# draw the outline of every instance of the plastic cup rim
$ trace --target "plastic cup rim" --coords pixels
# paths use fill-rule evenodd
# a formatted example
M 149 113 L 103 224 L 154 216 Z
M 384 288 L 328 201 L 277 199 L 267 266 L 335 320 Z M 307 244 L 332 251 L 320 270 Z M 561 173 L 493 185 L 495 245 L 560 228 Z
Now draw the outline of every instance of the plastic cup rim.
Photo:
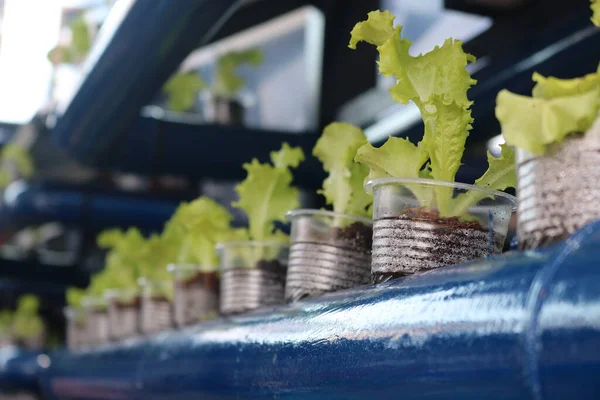
M 471 190 L 485 193 L 491 196 L 504 198 L 513 204 L 513 209 L 516 209 L 517 198 L 514 196 L 507 193 L 460 182 L 452 182 L 434 179 L 418 178 L 402 178 L 386 177 L 384 178 L 378 178 L 370 180 L 364 184 L 364 188 L 367 193 L 372 194 L 374 187 L 389 184 L 421 184 L 431 186 L 440 186 L 456 188 L 466 190 Z
M 328 210 L 310 209 L 295 209 L 287 212 L 285 216 L 289 222 L 293 222 L 293 220 L 301 216 L 308 215 L 313 215 L 324 216 L 333 218 L 340 217 L 357 221 L 365 224 L 371 226 L 372 224 L 372 219 L 364 217 L 349 214 L 339 213 L 332 211 Z
M 286 243 L 274 241 L 229 241 L 227 242 L 220 242 L 215 245 L 216 250 L 221 250 L 232 247 L 239 247 L 243 246 L 254 247 L 276 247 L 285 248 L 289 247 L 289 243 Z

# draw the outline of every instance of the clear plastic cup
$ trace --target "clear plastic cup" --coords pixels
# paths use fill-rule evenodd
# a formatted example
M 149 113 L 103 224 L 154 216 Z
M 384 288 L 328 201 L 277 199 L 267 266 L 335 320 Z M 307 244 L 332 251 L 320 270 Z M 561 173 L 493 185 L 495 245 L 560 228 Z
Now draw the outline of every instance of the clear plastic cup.
M 488 255 L 501 252 L 505 241 L 511 216 L 516 204 L 516 198 L 508 194 L 471 185 L 426 179 L 392 178 L 382 178 L 368 181 L 364 188 L 374 196 L 373 227 L 372 277 L 374 282 L 380 282 L 393 278 L 412 274 L 440 267 L 452 265 L 487 257 Z
M 276 305 L 284 303 L 285 280 L 288 260 L 289 245 L 284 243 L 272 242 L 244 241 L 246 242 L 230 242 L 217 244 L 217 250 L 221 257 L 220 312 L 224 315 L 228 315 L 240 313 L 263 307 Z
M 74 350 L 86 345 L 86 311 L 81 307 L 66 307 L 64 310 L 64 314 L 66 321 L 66 335 L 67 349 Z
M 286 301 L 294 301 L 323 294 L 366 284 L 370 282 L 371 271 L 372 221 L 366 218 L 320 210 L 301 209 L 288 212 L 286 216 L 291 223 L 291 242 L 285 293 Z
M 197 265 L 177 265 L 173 264 L 168 266 L 169 271 L 173 277 L 173 304 L 174 322 L 177 327 L 181 327 L 193 324 L 203 320 L 209 319 L 218 315 L 219 299 L 219 279 L 216 271 L 210 271 L 211 268 L 203 268 Z
M 143 334 L 150 334 L 171 329 L 173 326 L 173 310 L 171 298 L 171 291 L 172 287 L 170 282 L 161 282 L 140 278 L 138 282 L 141 287 L 140 327 Z
M 112 340 L 120 340 L 137 335 L 140 331 L 140 296 L 138 291 L 133 289 L 129 290 L 116 289 L 106 290 L 104 294 L 107 304 L 109 332 L 109 338 Z
M 90 345 L 101 345 L 107 343 L 109 339 L 108 320 L 108 316 L 106 300 L 100 296 L 95 297 L 86 297 L 82 300 L 82 304 L 85 311 L 86 319 L 85 344 Z

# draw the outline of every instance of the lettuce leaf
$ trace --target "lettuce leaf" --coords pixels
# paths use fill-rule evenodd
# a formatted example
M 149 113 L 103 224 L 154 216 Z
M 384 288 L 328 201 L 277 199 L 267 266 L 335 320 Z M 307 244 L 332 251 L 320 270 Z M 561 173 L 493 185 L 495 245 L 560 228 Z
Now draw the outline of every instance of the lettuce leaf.
M 85 290 L 79 288 L 73 287 L 69 287 L 66 292 L 66 299 L 67 303 L 69 306 L 77 308 L 82 306 L 82 301 L 86 293 Z
M 600 90 L 597 87 L 583 92 L 563 97 L 541 98 L 533 98 L 514 94 L 505 90 L 499 93 L 497 99 L 496 116 L 500 123 L 503 135 L 507 144 L 523 149 L 537 155 L 544 155 L 551 144 L 559 143 L 571 133 L 586 132 L 598 116 Z
M 17 339 L 28 339 L 40 335 L 44 328 L 44 324 L 38 314 L 39 304 L 39 299 L 33 295 L 24 295 L 19 298 L 16 311 L 13 316 L 12 323 L 12 332 Z
M 591 0 L 591 8 L 593 12 L 593 17 L 592 15 L 591 20 L 595 26 L 600 26 L 600 0 Z
M 0 339 L 3 339 L 10 335 L 12 329 L 12 325 L 13 315 L 9 310 L 1 310 L 0 313 Z
M 237 73 L 237 69 L 244 64 L 248 64 L 252 66 L 259 66 L 263 61 L 263 53 L 258 49 L 249 49 L 251 50 L 236 52 L 231 52 L 223 55 L 217 60 L 216 75 L 213 90 L 215 94 L 228 97 L 232 96 L 246 85 L 246 80 Z
M 240 200 L 233 203 L 234 207 L 242 210 L 247 214 L 249 223 L 249 239 L 255 241 L 274 240 L 274 222 L 284 220 L 285 212 L 299 207 L 299 190 L 291 185 L 293 178 L 289 168 L 298 166 L 304 158 L 301 148 L 292 148 L 285 142 L 280 151 L 271 153 L 271 159 L 275 165 L 260 163 L 256 158 L 243 166 L 247 173 L 246 179 L 235 188 Z
M 358 42 L 363 41 L 376 45 L 380 55 L 379 70 L 385 76 L 393 75 L 398 81 L 390 90 L 395 101 L 405 104 L 412 100 L 423 112 L 423 108 L 431 99 L 435 95 L 439 96 L 445 104 L 455 103 L 467 109 L 473 103 L 468 100 L 466 92 L 468 88 L 476 83 L 465 68 L 468 63 L 476 61 L 474 57 L 463 52 L 461 41 L 450 39 L 446 40 L 441 48 L 436 46 L 431 52 L 414 57 L 409 54 L 409 49 L 412 44 L 410 40 L 401 38 L 402 26 L 392 27 L 395 16 L 388 11 L 373 11 L 368 14 L 368 19 L 357 24 L 351 32 L 350 48 L 355 49 Z
M 380 147 L 376 148 L 369 143 L 360 147 L 356 153 L 355 157 L 355 161 L 365 165 L 370 169 L 368 180 L 384 177 L 395 177 L 418 178 L 421 169 L 429 157 L 428 152 L 421 146 L 416 146 L 407 139 L 391 137 Z
M 233 217 L 225 208 L 210 198 L 201 197 L 191 202 L 181 204 L 166 225 L 163 235 L 169 246 L 174 246 L 176 255 L 173 262 L 183 264 L 194 264 L 199 266 L 206 272 L 217 270 L 219 261 L 215 248 L 216 245 L 230 229 L 230 225 Z
M 323 188 L 317 192 L 324 196 L 327 204 L 332 206 L 333 212 L 363 216 L 367 214 L 367 208 L 371 203 L 370 196 L 365 196 L 365 192 L 362 186 L 369 169 L 354 162 L 354 157 L 358 149 L 368 142 L 364 133 L 361 129 L 350 124 L 341 122 L 334 122 L 325 127 L 323 133 L 317 142 L 313 150 L 313 155 L 322 162 L 324 170 L 329 174 L 323 183 Z
M 179 73 L 172 76 L 165 84 L 162 90 L 167 97 L 167 105 L 168 109 L 178 112 L 184 112 L 190 110 L 194 105 L 198 92 L 206 87 L 205 82 L 194 72 L 189 72 L 185 73 Z
M 475 181 L 475 185 L 481 187 L 492 190 L 502 191 L 511 188 L 516 188 L 517 180 L 515 165 L 515 153 L 513 148 L 505 144 L 501 145 L 501 153 L 500 157 L 495 157 L 489 152 L 487 153 L 488 169 L 480 178 Z M 452 215 L 461 216 L 468 212 L 469 208 L 488 196 L 486 193 L 471 190 L 458 196 L 452 204 Z

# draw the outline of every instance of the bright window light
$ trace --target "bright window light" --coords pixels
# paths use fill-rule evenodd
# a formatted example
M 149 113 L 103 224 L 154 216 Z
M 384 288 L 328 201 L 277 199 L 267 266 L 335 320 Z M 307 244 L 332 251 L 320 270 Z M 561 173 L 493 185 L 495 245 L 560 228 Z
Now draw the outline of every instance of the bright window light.
M 46 57 L 48 52 L 57 44 L 61 18 L 61 5 L 59 1 L 47 0 L 5 0 L 2 36 L 0 43 L 0 122 L 23 123 L 29 121 L 38 110 L 44 105 L 48 98 L 52 72 L 52 68 Z

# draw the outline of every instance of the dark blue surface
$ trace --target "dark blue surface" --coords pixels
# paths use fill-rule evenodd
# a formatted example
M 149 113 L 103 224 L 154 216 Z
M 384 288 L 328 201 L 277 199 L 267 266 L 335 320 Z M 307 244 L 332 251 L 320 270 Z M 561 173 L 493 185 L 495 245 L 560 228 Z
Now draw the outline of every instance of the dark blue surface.
M 34 393 L 39 391 L 38 381 L 40 366 L 38 363 L 38 356 L 43 353 L 35 351 L 24 350 L 14 346 L 0 347 L 0 393 L 23 392 L 27 392 Z
M 204 324 L 178 332 L 169 332 L 143 341 L 72 354 L 67 352 L 54 354 L 52 366 L 43 377 L 44 387 L 58 398 L 97 399 L 99 391 L 112 390 L 114 398 L 157 399 L 241 399 L 245 398 L 344 399 L 400 398 L 405 399 L 595 399 L 600 398 L 600 302 L 600 222 L 584 229 L 565 242 L 544 251 L 517 252 L 470 264 L 442 269 L 374 286 L 366 286 L 291 305 Z
M 89 71 L 65 112 L 59 119 L 52 133 L 61 145 L 73 156 L 82 162 L 89 164 L 104 156 L 109 148 L 118 147 L 120 138 L 138 117 L 141 107 L 149 103 L 164 83 L 191 51 L 208 40 L 226 13 L 236 1 L 230 0 L 135 0 L 128 12 L 105 24 L 105 34 L 110 38 L 102 49 L 93 49 L 101 55 L 93 62 L 89 60 Z
M 11 184 L 5 191 L 0 213 L 3 224 L 38 224 L 50 221 L 59 221 L 67 225 L 85 226 L 95 230 L 99 230 L 114 227 L 124 227 L 137 226 L 143 229 L 162 229 L 163 224 L 172 214 L 179 203 L 178 201 L 142 197 L 124 193 L 107 193 L 87 191 L 80 187 L 69 187 L 47 184 L 19 181 Z

